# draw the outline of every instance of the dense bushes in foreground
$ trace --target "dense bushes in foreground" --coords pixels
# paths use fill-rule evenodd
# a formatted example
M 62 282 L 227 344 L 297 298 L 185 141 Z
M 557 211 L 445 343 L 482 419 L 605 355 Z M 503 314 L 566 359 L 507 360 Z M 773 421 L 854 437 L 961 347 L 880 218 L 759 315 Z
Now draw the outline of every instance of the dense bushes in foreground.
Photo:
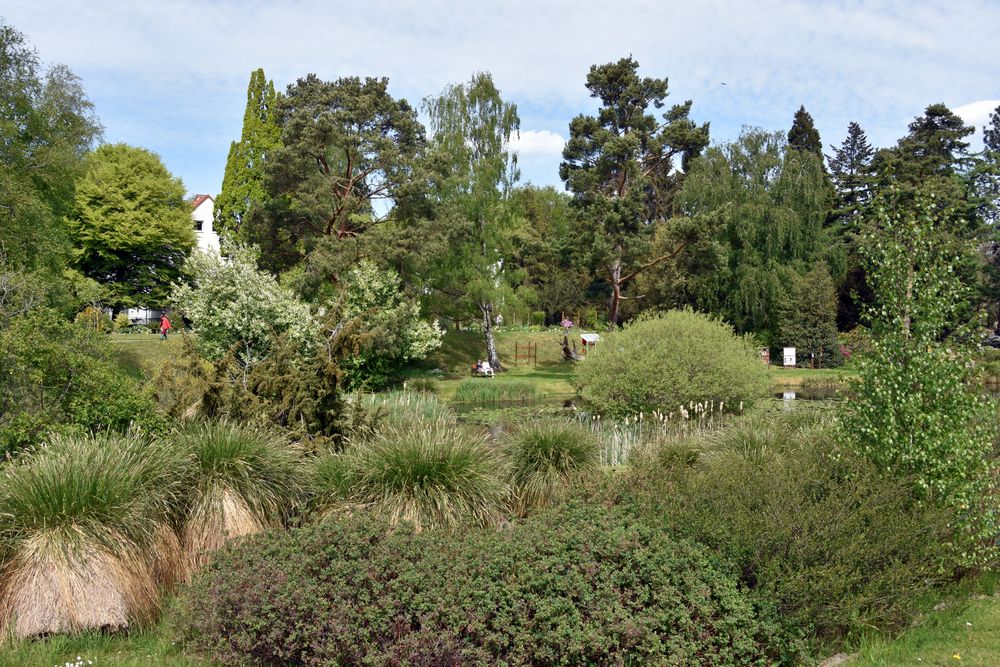
M 925 594 L 935 589 L 958 565 L 956 550 L 949 548 L 948 514 L 939 508 L 914 502 L 907 479 L 887 479 L 872 465 L 831 443 L 831 420 L 793 413 L 786 415 L 757 415 L 739 420 L 704 439 L 667 443 L 631 471 L 624 492 L 667 532 L 698 542 L 732 563 L 745 585 L 776 603 L 785 620 L 820 640 L 838 639 L 851 632 L 901 627 L 913 618 Z
M 464 665 L 696 664 L 708 665 L 769 664 L 793 661 L 799 654 L 799 645 L 771 621 L 769 610 L 757 606 L 705 550 L 641 522 L 620 509 L 572 504 L 541 513 L 506 531 L 434 532 L 416 533 L 364 517 L 252 538 L 223 551 L 183 594 L 176 609 L 190 646 L 225 664 L 382 665 Z

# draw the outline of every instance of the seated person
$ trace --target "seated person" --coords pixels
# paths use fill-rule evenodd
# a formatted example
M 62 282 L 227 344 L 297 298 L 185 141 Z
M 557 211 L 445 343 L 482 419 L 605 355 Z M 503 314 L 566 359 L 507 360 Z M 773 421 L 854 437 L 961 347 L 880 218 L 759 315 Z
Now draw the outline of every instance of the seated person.
M 495 374 L 494 373 L 492 368 L 488 360 L 482 362 L 481 367 L 481 372 L 485 375 L 491 376 Z

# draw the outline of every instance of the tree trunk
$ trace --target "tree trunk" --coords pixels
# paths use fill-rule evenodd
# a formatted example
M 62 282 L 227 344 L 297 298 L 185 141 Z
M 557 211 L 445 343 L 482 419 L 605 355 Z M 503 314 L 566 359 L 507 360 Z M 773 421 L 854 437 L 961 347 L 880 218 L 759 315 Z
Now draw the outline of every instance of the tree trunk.
M 613 327 L 619 323 L 619 310 L 621 298 L 621 257 L 615 259 L 611 267 L 610 274 L 610 280 L 612 288 L 612 294 L 610 299 L 609 318 L 609 325 Z
M 479 305 L 482 315 L 483 330 L 486 342 L 487 352 L 487 360 L 494 371 L 502 371 L 497 351 L 493 330 L 492 312 L 493 308 L 491 303 L 481 303 Z

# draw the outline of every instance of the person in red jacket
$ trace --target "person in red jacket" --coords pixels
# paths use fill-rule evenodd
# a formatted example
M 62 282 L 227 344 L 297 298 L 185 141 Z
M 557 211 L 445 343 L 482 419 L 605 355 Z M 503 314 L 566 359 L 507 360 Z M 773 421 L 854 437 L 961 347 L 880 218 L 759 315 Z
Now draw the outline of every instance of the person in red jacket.
M 163 314 L 160 319 L 160 326 L 161 340 L 166 340 L 168 332 L 171 328 L 171 323 L 166 314 Z

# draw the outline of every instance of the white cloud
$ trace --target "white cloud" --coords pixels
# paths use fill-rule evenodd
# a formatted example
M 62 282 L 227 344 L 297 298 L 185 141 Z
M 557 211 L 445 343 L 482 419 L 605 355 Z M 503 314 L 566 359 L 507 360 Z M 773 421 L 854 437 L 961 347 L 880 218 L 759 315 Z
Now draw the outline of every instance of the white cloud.
M 509 146 L 510 150 L 514 151 L 523 156 L 561 156 L 565 142 L 564 138 L 557 133 L 547 130 L 521 130 L 518 137 L 511 141 Z
M 80 75 L 112 140 L 124 140 L 156 149 L 194 191 L 216 192 L 221 182 L 229 141 L 239 136 L 249 72 L 262 66 L 279 88 L 312 71 L 325 80 L 347 75 L 389 76 L 391 92 L 414 103 L 478 71 L 490 71 L 505 100 L 515 102 L 525 127 L 551 129 L 523 131 L 519 149 L 527 159 L 551 165 L 536 178 L 556 182 L 560 136 L 573 116 L 597 108 L 583 84 L 589 67 L 631 54 L 640 62 L 642 76 L 669 77 L 670 103 L 693 99 L 692 120 L 710 123 L 713 141 L 733 140 L 745 124 L 786 131 L 800 103 L 812 114 L 825 144 L 840 144 L 849 122 L 858 121 L 876 146 L 892 145 L 929 103 L 998 97 L 995 62 L 1000 62 L 1000 40 L 995 39 L 1000 13 L 998 0 L 951 0 L 947 3 L 903 0 L 844 0 L 822 3 L 811 0 L 704 0 L 697 2 L 638 0 L 610 3 L 587 0 L 509 0 L 505 3 L 381 0 L 349 4 L 341 0 L 172 0 L 165 2 L 54 0 L 4 0 L 3 18 L 27 35 L 45 61 L 65 63 Z
M 963 119 L 967 124 L 972 125 L 976 128 L 976 133 L 980 134 L 983 126 L 989 122 L 990 114 L 1000 106 L 1000 100 L 995 99 L 991 100 L 981 100 L 960 106 L 953 109 L 954 113 Z

